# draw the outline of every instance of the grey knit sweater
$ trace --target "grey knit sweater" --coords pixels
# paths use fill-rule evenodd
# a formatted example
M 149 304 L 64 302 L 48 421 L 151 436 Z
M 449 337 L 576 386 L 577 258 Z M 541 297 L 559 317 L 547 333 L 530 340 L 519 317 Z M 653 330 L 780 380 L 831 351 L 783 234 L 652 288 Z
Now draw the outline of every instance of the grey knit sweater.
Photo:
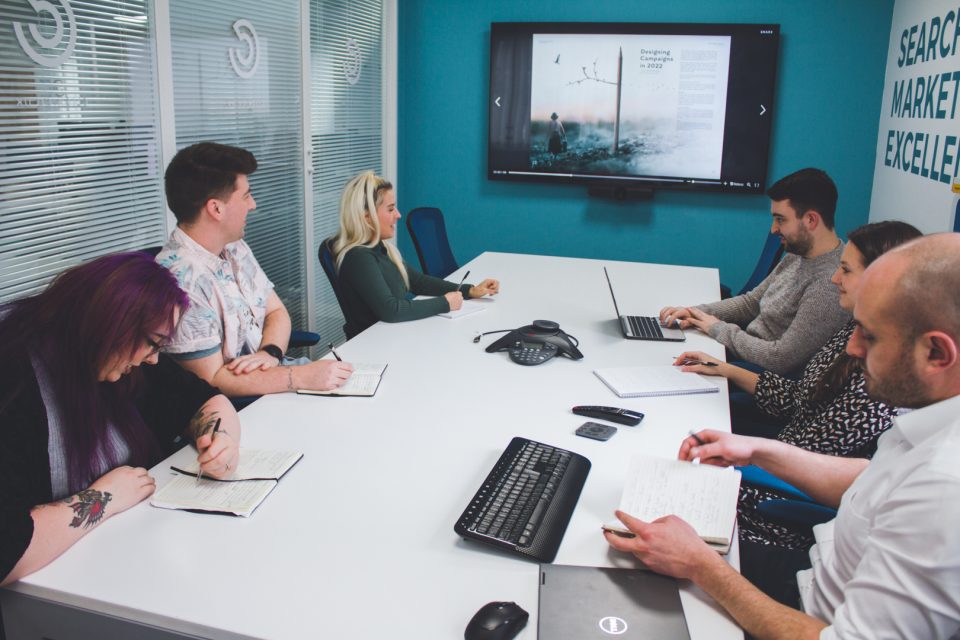
M 787 375 L 802 368 L 809 360 L 850 318 L 850 314 L 839 306 L 839 292 L 829 279 L 838 266 L 843 247 L 842 242 L 835 250 L 809 260 L 793 254 L 786 255 L 773 272 L 754 289 L 743 295 L 696 307 L 722 320 L 711 327 L 709 335 L 727 347 L 734 357 L 751 362 L 780 375 Z

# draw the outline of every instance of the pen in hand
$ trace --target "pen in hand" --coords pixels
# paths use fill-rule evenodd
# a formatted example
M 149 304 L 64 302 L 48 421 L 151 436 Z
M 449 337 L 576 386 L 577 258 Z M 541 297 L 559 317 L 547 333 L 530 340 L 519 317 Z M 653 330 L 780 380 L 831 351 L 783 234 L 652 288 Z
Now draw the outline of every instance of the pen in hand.
M 337 361 L 342 362 L 342 359 L 338 354 L 334 347 L 334 345 L 332 342 L 328 345 L 331 352 L 334 356 Z
M 460 288 L 464 283 L 466 279 L 469 275 L 470 274 L 470 270 L 468 270 L 461 279 L 461 280 L 457 286 L 456 292 L 457 290 L 458 292 Z
M 211 446 L 214 438 L 219 431 L 221 420 L 222 419 L 218 418 L 215 423 L 212 431 L 211 438 Z M 196 476 L 195 484 L 199 484 L 199 483 L 202 478 L 202 466 L 198 468 L 198 472 Z
M 716 367 L 720 364 L 715 362 L 704 361 L 693 359 L 686 359 L 679 363 L 679 366 L 687 366 L 700 365 L 710 367 Z
M 690 430 L 688 434 L 690 438 L 691 436 L 695 440 L 698 446 L 703 446 L 706 444 L 694 431 Z M 700 462 L 699 456 L 691 461 L 694 464 L 699 464 Z

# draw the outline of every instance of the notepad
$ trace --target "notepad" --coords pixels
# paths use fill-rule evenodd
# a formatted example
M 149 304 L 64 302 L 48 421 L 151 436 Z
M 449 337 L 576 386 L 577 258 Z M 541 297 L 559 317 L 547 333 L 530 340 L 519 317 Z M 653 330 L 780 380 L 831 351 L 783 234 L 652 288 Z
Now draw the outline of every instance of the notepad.
M 157 491 L 151 499 L 151 505 L 161 508 L 227 513 L 248 518 L 277 485 L 282 477 L 303 457 L 302 453 L 282 451 L 247 449 L 241 448 L 238 468 L 231 478 L 219 480 L 204 475 L 198 483 L 195 478 L 200 466 L 194 461 L 189 465 L 170 468 L 180 474 Z
M 675 515 L 686 521 L 705 542 L 722 554 L 728 553 L 733 540 L 741 476 L 740 472 L 733 469 L 642 455 L 637 455 L 631 459 L 619 509 L 647 523 L 668 515 Z M 623 528 L 621 523 L 611 524 L 605 528 Z
M 304 389 L 297 389 L 297 394 L 327 396 L 351 396 L 370 397 L 375 395 L 388 364 L 354 364 L 354 371 L 345 383 L 339 387 L 325 391 Z
M 593 370 L 594 374 L 617 395 L 622 398 L 681 395 L 718 392 L 719 387 L 695 373 L 682 371 L 672 366 L 636 366 Z
M 475 300 L 470 300 L 468 299 L 463 301 L 460 309 L 439 313 L 438 316 L 449 319 L 456 319 L 485 310 L 488 303 Z

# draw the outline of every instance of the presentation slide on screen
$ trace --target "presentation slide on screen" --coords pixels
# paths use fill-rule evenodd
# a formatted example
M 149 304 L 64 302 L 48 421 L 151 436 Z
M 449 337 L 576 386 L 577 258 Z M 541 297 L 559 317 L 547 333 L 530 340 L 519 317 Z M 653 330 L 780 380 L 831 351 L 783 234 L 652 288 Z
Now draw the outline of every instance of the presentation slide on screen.
M 586 34 L 534 34 L 532 54 L 530 163 L 533 170 L 618 175 L 683 176 L 720 179 L 731 41 L 730 36 Z

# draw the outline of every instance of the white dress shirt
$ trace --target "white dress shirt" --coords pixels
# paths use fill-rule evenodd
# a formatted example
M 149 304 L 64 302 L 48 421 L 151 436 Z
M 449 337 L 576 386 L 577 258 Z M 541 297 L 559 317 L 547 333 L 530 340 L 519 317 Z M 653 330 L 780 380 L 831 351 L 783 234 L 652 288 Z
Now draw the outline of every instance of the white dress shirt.
M 797 574 L 804 611 L 832 625 L 821 632 L 821 639 L 847 638 L 866 639 L 895 638 L 960 639 L 960 395 L 895 418 L 894 426 L 879 439 L 877 454 L 844 494 L 836 519 L 814 528 L 816 544 L 811 550 L 812 568 Z

